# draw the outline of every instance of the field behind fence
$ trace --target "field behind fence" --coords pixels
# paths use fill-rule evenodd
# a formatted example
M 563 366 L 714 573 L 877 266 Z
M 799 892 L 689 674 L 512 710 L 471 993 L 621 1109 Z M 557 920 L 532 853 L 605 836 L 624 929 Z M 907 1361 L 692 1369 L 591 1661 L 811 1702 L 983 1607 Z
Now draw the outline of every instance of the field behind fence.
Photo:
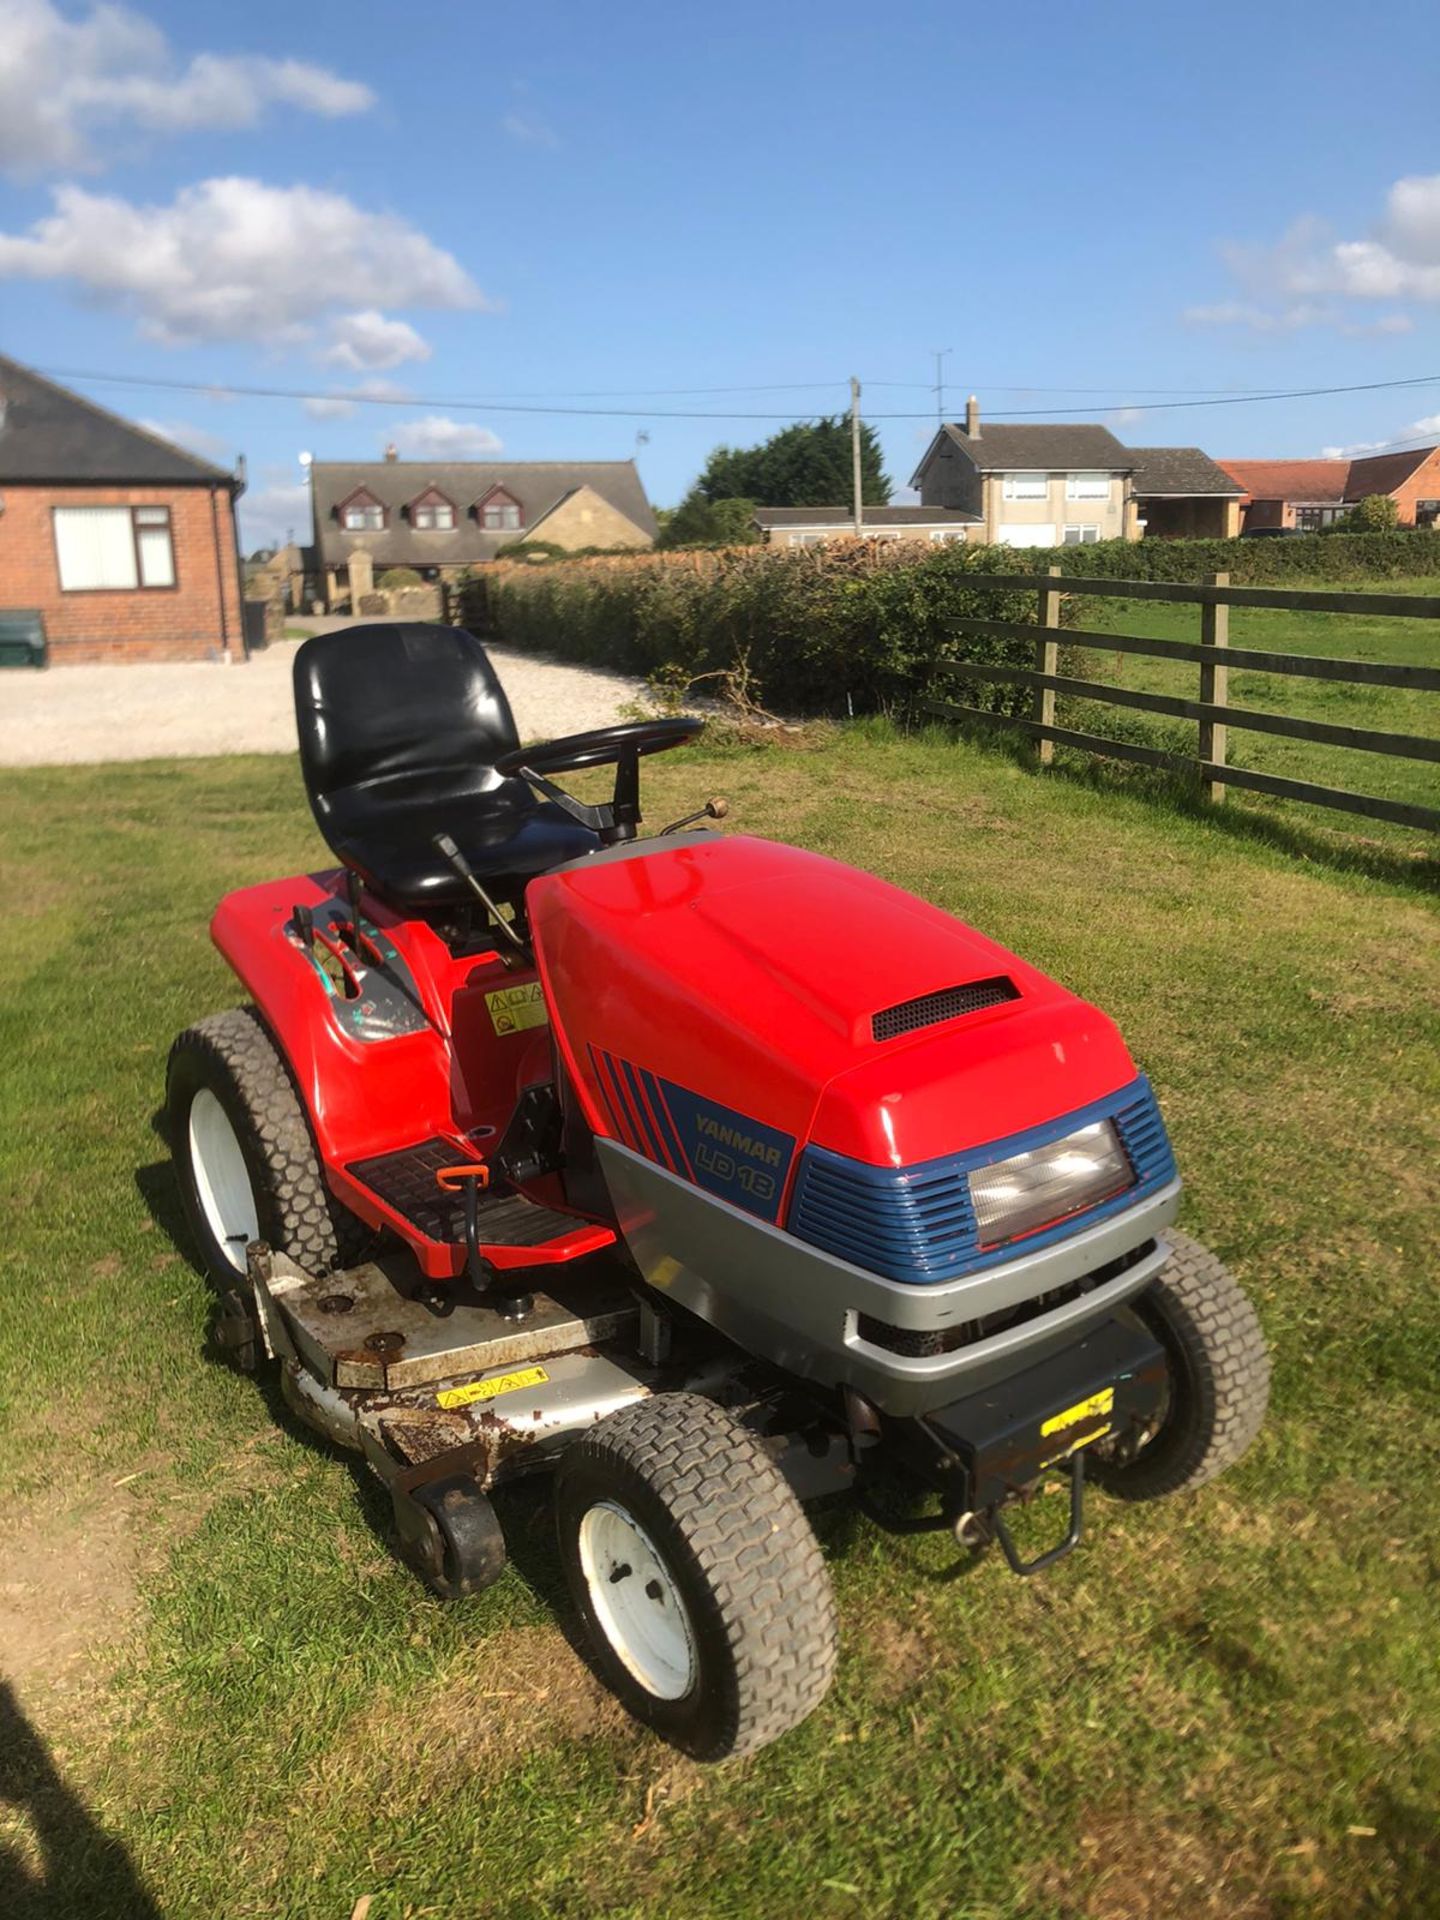
M 1030 641 L 1034 659 L 1026 666 L 966 658 L 943 661 L 940 671 L 959 687 L 951 699 L 927 699 L 925 707 L 945 717 L 1022 730 L 1035 740 L 1041 764 L 1050 764 L 1056 745 L 1177 773 L 1197 773 L 1207 799 L 1223 802 L 1228 786 L 1405 826 L 1440 831 L 1440 810 L 1433 804 L 1440 751 L 1440 596 L 1237 587 L 1221 572 L 1202 584 L 1176 584 L 1072 577 L 1056 569 L 1015 581 L 1038 593 L 1038 619 L 1026 625 L 965 618 L 958 630 L 972 642 Z M 1286 617 L 1321 615 L 1339 649 L 1366 647 L 1358 628 L 1380 626 L 1385 657 L 1365 656 L 1230 644 L 1232 607 Z M 1065 596 L 1198 613 L 1198 629 L 1184 638 L 1060 627 Z M 1344 786 L 1239 762 L 1232 757 L 1231 732 L 1324 747 L 1350 761 Z M 1320 683 L 1331 694 L 1387 697 L 1400 714 L 1413 717 L 1410 728 L 1366 725 L 1294 711 L 1292 688 L 1298 683 Z M 1115 736 L 1110 715 L 1087 722 L 1087 712 L 1106 707 L 1195 723 L 1195 740 L 1182 746 Z M 1186 691 L 1121 684 L 1123 664 L 1163 662 L 1191 680 Z M 1029 714 L 1001 714 L 965 703 L 976 686 L 1024 688 L 1032 698 Z M 1433 803 L 1386 792 L 1357 791 L 1374 756 L 1406 762 L 1399 785 Z M 1097 679 L 1089 662 L 1097 652 L 1114 656 L 1111 679 Z M 1251 677 L 1232 686 L 1230 674 L 1238 668 Z M 1056 706 L 1062 695 L 1072 704 L 1063 715 Z M 1420 658 L 1396 658 L 1407 647 Z

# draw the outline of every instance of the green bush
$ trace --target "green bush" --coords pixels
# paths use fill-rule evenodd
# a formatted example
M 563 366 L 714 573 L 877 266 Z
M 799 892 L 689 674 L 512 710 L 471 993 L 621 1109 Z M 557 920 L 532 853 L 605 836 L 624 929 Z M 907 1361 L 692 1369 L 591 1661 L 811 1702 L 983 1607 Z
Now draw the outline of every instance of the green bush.
M 384 591 L 420 586 L 424 584 L 421 576 L 417 570 L 402 566 L 388 569 L 379 576 L 375 586 Z
M 943 546 L 919 554 L 847 545 L 815 550 L 751 548 L 609 568 L 564 566 L 480 574 L 461 588 L 462 617 L 473 629 L 500 644 L 642 676 L 678 669 L 688 676 L 725 671 L 744 659 L 766 705 L 795 713 L 875 712 L 928 692 L 945 693 L 991 710 L 1019 711 L 1029 696 L 1011 687 L 965 689 L 936 671 L 937 661 L 959 656 L 1001 664 L 1029 664 L 1034 650 L 1029 640 L 963 640 L 948 628 L 959 617 L 1028 621 L 1034 615 L 1035 595 L 1004 589 L 1003 575 L 1015 557 L 1002 548 Z

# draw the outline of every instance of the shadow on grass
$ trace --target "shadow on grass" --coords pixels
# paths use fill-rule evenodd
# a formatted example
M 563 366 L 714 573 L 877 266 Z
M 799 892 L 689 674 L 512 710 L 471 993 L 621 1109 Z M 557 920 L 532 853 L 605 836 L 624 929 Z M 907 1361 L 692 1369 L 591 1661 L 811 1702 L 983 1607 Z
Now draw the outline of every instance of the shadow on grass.
M 960 723 L 941 732 L 996 757 L 1005 758 L 1025 773 L 1102 793 L 1111 798 L 1178 813 L 1236 841 L 1269 848 L 1309 864 L 1399 885 L 1427 894 L 1440 893 L 1440 858 L 1430 851 L 1429 837 L 1416 829 L 1413 853 L 1396 844 L 1365 840 L 1359 823 L 1350 839 L 1236 799 L 1218 806 L 1203 798 L 1197 781 L 1159 770 L 1107 761 L 1061 747 L 1051 768 L 1037 767 L 1034 744 L 1019 734 Z
M 100 1826 L 62 1778 L 40 1736 L 25 1717 L 9 1685 L 0 1680 L 0 1806 L 25 1816 L 39 1856 L 38 1871 L 12 1846 L 0 1846 L 0 1913 L 10 1920 L 71 1920 L 78 1915 L 95 1916 L 95 1920 L 161 1920 L 161 1912 L 146 1892 L 124 1848 Z

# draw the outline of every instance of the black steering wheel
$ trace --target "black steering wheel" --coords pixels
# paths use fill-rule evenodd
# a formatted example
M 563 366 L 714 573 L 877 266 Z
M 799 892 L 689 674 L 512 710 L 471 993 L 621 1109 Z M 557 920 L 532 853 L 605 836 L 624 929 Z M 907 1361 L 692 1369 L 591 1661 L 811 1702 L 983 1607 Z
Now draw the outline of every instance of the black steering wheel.
M 575 734 L 506 752 L 494 761 L 494 771 L 503 778 L 518 777 L 597 833 L 605 846 L 633 840 L 642 817 L 639 805 L 639 759 L 687 743 L 704 731 L 705 721 L 692 715 L 622 724 Z M 547 776 L 612 764 L 617 768 L 612 801 L 598 806 L 585 805 L 553 784 Z

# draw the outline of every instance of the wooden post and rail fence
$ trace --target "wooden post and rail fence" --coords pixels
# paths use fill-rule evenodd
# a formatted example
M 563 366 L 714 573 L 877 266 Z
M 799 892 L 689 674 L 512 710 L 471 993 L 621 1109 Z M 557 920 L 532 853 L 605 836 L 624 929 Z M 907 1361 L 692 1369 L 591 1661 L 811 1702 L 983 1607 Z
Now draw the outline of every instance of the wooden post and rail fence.
M 949 718 L 1021 730 L 1037 741 L 1040 764 L 1051 764 L 1056 744 L 1173 771 L 1197 773 L 1209 800 L 1222 802 L 1228 785 L 1439 832 L 1440 809 L 1367 795 L 1230 765 L 1226 754 L 1230 728 L 1440 763 L 1440 738 L 1342 725 L 1231 705 L 1228 680 L 1230 667 L 1317 680 L 1440 692 L 1440 666 L 1387 664 L 1228 646 L 1228 614 L 1231 607 L 1433 619 L 1440 641 L 1440 597 L 1232 587 L 1227 574 L 1215 574 L 1204 585 L 1068 577 L 1057 567 L 1042 575 L 1006 576 L 996 585 L 1039 592 L 1039 624 L 966 618 L 951 622 L 951 631 L 979 638 L 1032 640 L 1034 667 L 999 666 L 961 660 L 940 662 L 942 670 L 964 680 L 1033 689 L 1030 716 L 1004 714 L 935 699 L 923 702 L 926 709 Z M 1200 638 L 1193 642 L 1061 629 L 1061 596 L 1073 594 L 1196 605 L 1200 611 Z M 1198 722 L 1197 752 L 1193 755 L 1108 738 L 1055 724 L 1057 693 Z M 1058 670 L 1060 645 L 1199 664 L 1198 698 L 1190 699 L 1063 675 Z

